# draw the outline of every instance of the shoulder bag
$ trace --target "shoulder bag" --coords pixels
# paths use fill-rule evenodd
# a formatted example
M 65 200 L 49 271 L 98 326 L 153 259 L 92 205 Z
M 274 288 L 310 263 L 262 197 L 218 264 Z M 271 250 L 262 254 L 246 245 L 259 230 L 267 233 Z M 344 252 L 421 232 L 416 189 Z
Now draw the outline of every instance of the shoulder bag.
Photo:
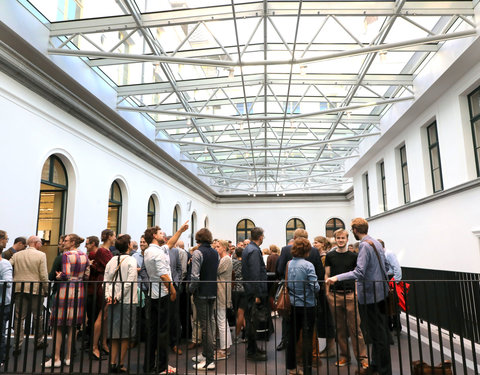
M 375 253 L 381 270 L 387 286 L 388 290 L 385 301 L 385 312 L 387 316 L 393 316 L 396 314 L 396 310 L 393 287 L 391 289 L 388 283 L 388 278 L 382 266 L 380 257 L 377 249 L 374 243 L 370 240 L 366 240 L 366 241 L 369 245 L 373 247 Z
M 287 264 L 286 273 L 286 277 L 284 281 L 280 282 L 275 298 L 275 307 L 278 314 L 284 316 L 288 316 L 290 312 L 291 308 L 291 304 L 287 286 L 288 278 L 288 266 L 290 260 Z

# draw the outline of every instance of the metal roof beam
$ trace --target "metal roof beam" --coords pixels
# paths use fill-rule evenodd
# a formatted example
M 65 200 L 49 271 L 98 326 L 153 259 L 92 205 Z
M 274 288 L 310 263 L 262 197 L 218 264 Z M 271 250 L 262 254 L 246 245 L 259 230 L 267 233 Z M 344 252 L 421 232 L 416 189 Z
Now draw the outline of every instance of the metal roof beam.
M 231 8 L 229 5 L 185 9 L 179 9 L 141 14 L 141 22 L 144 27 L 150 28 L 176 26 L 201 22 L 229 20 L 233 19 Z M 301 16 L 316 16 L 330 14 L 341 16 L 366 16 L 370 15 L 389 16 L 395 14 L 395 3 L 380 1 L 314 1 L 306 3 L 302 8 Z M 93 33 L 128 30 L 136 27 L 136 23 L 130 14 L 125 16 L 103 17 L 70 21 L 55 22 L 51 24 L 51 36 L 69 35 L 76 32 L 85 33 Z M 474 15 L 472 1 L 414 1 L 405 5 L 400 14 L 422 16 L 437 16 L 455 14 L 467 15 Z M 286 1 L 284 2 L 268 2 L 268 15 L 273 16 L 298 16 L 298 1 Z M 254 3 L 235 4 L 236 18 L 251 18 L 263 16 L 263 3 L 259 1 Z
M 389 43 L 385 43 L 358 48 L 354 50 L 336 52 L 332 53 L 294 59 L 282 60 L 234 61 L 206 59 L 202 58 L 183 58 L 174 56 L 133 54 L 112 53 L 101 51 L 74 50 L 67 48 L 49 48 L 47 53 L 58 55 L 93 57 L 103 57 L 123 59 L 133 62 L 149 61 L 154 62 L 185 64 L 204 66 L 225 67 L 278 65 L 305 64 L 347 57 L 374 53 L 375 52 L 395 50 L 409 46 L 425 44 L 457 39 L 469 37 L 477 35 L 476 29 L 472 28 L 473 29 L 437 35 L 397 42 Z
M 352 85 L 358 83 L 358 78 L 356 74 L 328 74 L 310 73 L 303 76 L 297 74 L 292 77 L 292 85 Z M 233 78 L 222 77 L 218 78 L 206 78 L 191 80 L 177 81 L 177 87 L 179 91 L 209 90 L 207 89 L 242 87 L 242 78 L 238 76 Z M 172 90 L 168 82 L 159 82 L 155 83 L 143 83 L 117 87 L 118 96 L 148 95 L 151 94 L 168 93 Z M 373 86 L 377 85 L 386 86 L 397 85 L 413 86 L 413 75 L 409 74 L 367 74 L 363 82 L 364 84 Z M 270 85 L 288 85 L 288 74 L 268 74 L 268 79 L 267 83 Z M 258 86 L 263 85 L 263 75 L 259 74 L 253 75 L 244 75 L 244 81 L 247 86 Z

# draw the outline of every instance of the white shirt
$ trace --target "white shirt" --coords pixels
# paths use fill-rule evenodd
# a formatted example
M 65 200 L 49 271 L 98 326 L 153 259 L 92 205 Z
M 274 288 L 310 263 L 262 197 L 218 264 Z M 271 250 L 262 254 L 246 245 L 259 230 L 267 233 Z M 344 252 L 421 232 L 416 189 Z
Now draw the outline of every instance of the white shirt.
M 159 292 L 159 287 L 161 280 L 160 276 L 167 275 L 172 279 L 170 267 L 170 262 L 168 253 L 169 249 L 167 245 L 160 246 L 155 244 L 151 244 L 144 252 L 144 264 L 151 283 L 151 299 L 158 299 L 167 295 L 169 291 L 166 285 L 163 282 Z

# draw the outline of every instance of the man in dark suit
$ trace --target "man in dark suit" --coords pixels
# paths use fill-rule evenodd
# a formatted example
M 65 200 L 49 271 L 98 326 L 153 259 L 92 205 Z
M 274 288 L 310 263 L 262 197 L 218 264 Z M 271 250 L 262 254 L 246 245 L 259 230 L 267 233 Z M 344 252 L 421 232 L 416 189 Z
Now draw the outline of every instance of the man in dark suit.
M 278 279 L 285 279 L 285 276 L 287 264 L 292 258 L 291 251 L 292 245 L 288 245 L 282 248 L 280 256 L 277 262 L 276 272 Z M 325 272 L 323 264 L 321 260 L 320 254 L 316 248 L 312 247 L 309 256 L 306 260 L 312 263 L 315 269 L 316 274 L 319 281 L 324 280 Z M 282 321 L 282 337 L 281 341 L 277 347 L 278 351 L 285 349 L 288 335 L 288 318 L 283 316 Z M 294 239 L 299 238 L 308 238 L 308 232 L 304 229 L 297 229 L 294 233 Z
M 3 251 L 2 256 L 3 259 L 9 260 L 16 252 L 24 250 L 26 247 L 26 238 L 24 237 L 19 237 L 15 238 L 13 246 L 11 247 L 7 250 Z

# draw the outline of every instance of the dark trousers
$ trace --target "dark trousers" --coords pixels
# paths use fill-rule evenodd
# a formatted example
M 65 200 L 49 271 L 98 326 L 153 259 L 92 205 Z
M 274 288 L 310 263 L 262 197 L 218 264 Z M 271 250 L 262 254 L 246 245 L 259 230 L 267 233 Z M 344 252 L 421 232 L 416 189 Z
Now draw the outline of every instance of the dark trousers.
M 145 372 L 149 372 L 155 368 L 157 372 L 161 372 L 167 369 L 168 351 L 168 319 L 169 297 L 168 295 L 158 299 L 153 299 L 147 296 L 146 303 L 146 311 L 148 327 L 146 346 L 146 354 L 144 368 Z
M 181 328 L 181 324 L 179 312 L 179 307 L 180 297 L 179 288 L 175 285 L 176 293 L 176 298 L 173 302 L 169 300 L 170 307 L 169 308 L 169 316 L 168 320 L 170 324 L 169 330 L 170 336 L 170 341 L 169 343 L 171 348 L 178 345 L 180 341 Z
M 380 302 L 371 304 L 359 304 L 359 310 L 361 319 L 366 325 L 372 346 L 372 356 L 370 360 L 370 364 L 373 371 L 377 371 L 381 375 L 392 375 L 389 339 L 389 334 L 387 320 L 385 313 L 385 301 Z
M 296 369 L 296 344 L 300 335 L 300 331 L 302 331 L 302 352 L 304 372 L 305 375 L 311 375 L 312 371 L 312 354 L 313 352 L 312 341 L 315 319 L 315 307 L 297 307 L 293 306 L 290 315 L 290 327 L 288 331 L 286 359 L 287 365 L 287 369 Z
M 0 337 L 0 363 L 4 362 L 6 353 L 6 326 L 7 322 L 10 320 L 11 314 L 11 306 L 10 304 L 8 305 L 0 305 L 0 330 L 1 328 Z M 3 310 L 3 315 L 2 313 Z

